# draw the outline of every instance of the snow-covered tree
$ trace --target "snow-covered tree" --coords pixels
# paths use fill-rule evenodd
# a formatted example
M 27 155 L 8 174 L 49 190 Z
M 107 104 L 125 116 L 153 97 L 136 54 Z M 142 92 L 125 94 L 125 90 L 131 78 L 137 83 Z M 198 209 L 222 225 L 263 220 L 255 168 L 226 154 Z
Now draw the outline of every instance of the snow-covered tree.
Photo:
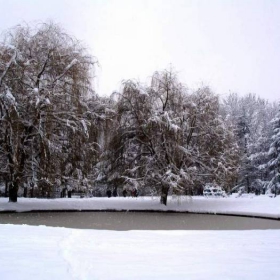
M 150 86 L 144 86 L 134 81 L 126 81 L 116 105 L 117 122 L 115 131 L 108 147 L 107 176 L 109 181 L 113 180 L 117 183 L 129 188 L 154 188 L 156 192 L 161 194 L 161 200 L 163 204 L 167 204 L 167 197 L 169 192 L 180 194 L 191 194 L 202 188 L 205 183 L 215 180 L 226 186 L 236 175 L 235 163 L 236 159 L 236 147 L 231 129 L 222 119 L 219 114 L 219 99 L 207 88 L 202 88 L 193 93 L 189 93 L 187 89 L 179 83 L 175 74 L 171 71 L 155 72 Z
M 231 94 L 224 100 L 222 108 L 222 113 L 224 117 L 230 119 L 234 127 L 235 134 L 238 140 L 239 148 L 239 152 L 241 159 L 239 166 L 239 177 L 236 183 L 238 187 L 243 187 L 248 192 L 254 191 L 259 194 L 267 184 L 267 180 L 269 179 L 269 175 L 266 169 L 267 157 L 267 152 L 269 145 L 272 131 L 272 127 L 270 122 L 275 113 L 275 105 L 267 102 L 267 101 L 252 94 L 241 97 L 234 93 Z
M 270 148 L 268 152 L 269 159 L 270 159 L 268 163 L 268 169 L 271 175 L 271 179 L 268 186 L 269 191 L 271 191 L 275 193 L 275 197 L 280 191 L 280 103 L 279 105 L 279 110 L 275 117 L 272 121 L 273 129 L 273 134 L 271 140 Z
M 69 36 L 57 25 L 51 23 L 38 25 L 35 29 L 25 26 L 18 26 L 7 34 L 0 48 L 0 102 L 2 142 L 1 149 L 1 155 L 8 164 L 10 185 L 9 189 L 10 201 L 17 201 L 17 192 L 21 183 L 33 181 L 37 183 L 44 182 L 45 185 L 52 185 L 57 178 L 61 176 L 61 172 L 67 165 L 72 164 L 65 156 L 65 151 L 73 144 L 72 139 L 79 142 L 80 136 L 87 137 L 87 128 L 88 122 L 84 119 L 85 105 L 84 100 L 92 93 L 91 84 L 92 77 L 91 68 L 95 61 L 86 51 L 77 40 Z M 76 143 L 74 148 L 67 154 L 79 153 L 80 145 Z

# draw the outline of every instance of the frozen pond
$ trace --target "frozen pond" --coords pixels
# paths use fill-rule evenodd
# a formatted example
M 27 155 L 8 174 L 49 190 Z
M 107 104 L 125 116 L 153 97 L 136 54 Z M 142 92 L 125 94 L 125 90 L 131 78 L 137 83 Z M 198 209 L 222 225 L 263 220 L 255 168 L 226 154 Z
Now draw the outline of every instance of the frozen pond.
M 280 221 L 266 219 L 239 217 L 231 216 L 198 214 L 180 213 L 166 213 L 126 212 L 46 212 L 38 213 L 26 212 L 24 213 L 10 213 L 0 214 L 0 224 L 15 224 L 42 225 L 58 227 L 76 228 L 83 229 L 127 230 L 238 230 L 261 229 L 280 229 Z

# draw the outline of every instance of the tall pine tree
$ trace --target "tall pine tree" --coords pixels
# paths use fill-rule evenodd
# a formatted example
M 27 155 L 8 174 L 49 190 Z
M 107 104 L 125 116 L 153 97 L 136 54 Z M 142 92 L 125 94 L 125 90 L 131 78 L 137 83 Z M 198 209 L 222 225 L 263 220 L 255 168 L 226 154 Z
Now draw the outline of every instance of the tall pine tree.
M 280 102 L 279 105 L 279 110 L 275 117 L 272 121 L 274 128 L 272 138 L 272 140 L 268 154 L 270 158 L 269 162 L 268 163 L 268 168 L 271 175 L 271 179 L 268 188 L 268 190 L 272 192 L 276 195 L 279 194 L 280 186 Z

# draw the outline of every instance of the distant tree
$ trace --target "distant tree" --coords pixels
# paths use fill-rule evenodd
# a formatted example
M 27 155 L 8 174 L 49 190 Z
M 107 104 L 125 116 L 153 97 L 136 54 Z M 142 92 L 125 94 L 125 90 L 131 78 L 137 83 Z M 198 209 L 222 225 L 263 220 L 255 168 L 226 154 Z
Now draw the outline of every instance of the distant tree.
M 268 165 L 268 169 L 271 175 L 271 179 L 267 188 L 271 191 L 275 193 L 275 197 L 280 191 L 280 103 L 279 105 L 279 110 L 275 117 L 272 121 L 273 127 L 273 132 L 272 139 L 268 153 L 269 158 Z
M 222 118 L 220 110 L 220 104 L 218 96 L 213 94 L 208 87 L 200 89 L 194 93 L 195 97 L 195 102 L 197 110 L 196 140 L 195 145 L 197 152 L 196 158 L 198 163 L 197 165 L 199 172 L 197 177 L 202 181 L 197 183 L 201 186 L 205 185 L 205 183 L 214 181 L 218 183 L 228 191 L 235 184 L 237 177 L 237 173 L 239 166 L 240 156 L 238 152 L 238 148 L 237 139 L 233 132 L 234 128 L 231 121 L 227 118 Z M 203 164 L 199 164 L 200 161 Z
M 245 191 L 250 192 L 254 191 L 259 194 L 267 184 L 269 177 L 269 173 L 266 168 L 267 159 L 267 149 L 268 151 L 272 131 L 271 120 L 275 114 L 275 105 L 267 102 L 267 101 L 252 94 L 241 97 L 234 93 L 228 96 L 224 101 L 222 105 L 222 113 L 224 118 L 228 118 L 231 122 L 233 126 L 235 134 L 238 140 L 240 158 L 238 179 L 236 183 L 236 187 L 244 187 Z

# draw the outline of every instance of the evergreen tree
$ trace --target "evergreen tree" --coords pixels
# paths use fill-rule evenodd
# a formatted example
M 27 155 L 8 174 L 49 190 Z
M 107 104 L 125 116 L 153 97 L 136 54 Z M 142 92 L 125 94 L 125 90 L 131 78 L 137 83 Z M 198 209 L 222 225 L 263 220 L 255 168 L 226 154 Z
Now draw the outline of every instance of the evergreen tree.
M 265 100 L 257 97 L 253 94 L 249 94 L 243 97 L 240 97 L 236 94 L 231 94 L 223 101 L 222 112 L 223 116 L 230 119 L 234 127 L 235 134 L 238 140 L 240 160 L 238 180 L 235 188 L 239 188 L 243 187 L 246 192 L 254 192 L 258 194 L 265 188 L 269 179 L 269 175 L 266 168 L 267 158 L 267 148 L 268 150 L 272 131 L 272 127 L 270 122 L 274 115 L 275 111 L 275 105 L 269 103 Z
M 271 177 L 271 179 L 269 183 L 268 188 L 271 192 L 274 192 L 275 196 L 279 193 L 280 189 L 280 103 L 279 106 L 279 110 L 274 119 L 272 120 L 273 128 L 272 143 L 271 141 L 269 152 L 268 150 L 268 155 L 270 159 L 268 163 L 268 167 Z

